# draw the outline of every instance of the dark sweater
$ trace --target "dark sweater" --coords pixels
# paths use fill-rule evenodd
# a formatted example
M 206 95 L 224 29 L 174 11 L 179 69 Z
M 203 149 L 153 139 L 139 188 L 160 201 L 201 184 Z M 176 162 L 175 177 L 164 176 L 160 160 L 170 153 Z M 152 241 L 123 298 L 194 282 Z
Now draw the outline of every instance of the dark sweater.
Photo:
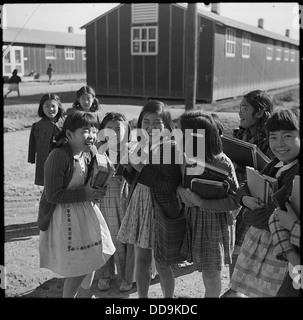
M 271 201 L 265 208 L 252 210 L 246 209 L 243 214 L 244 222 L 250 226 L 253 226 L 259 229 L 264 229 L 269 231 L 269 227 L 268 222 L 269 218 L 277 206 L 274 201 Z M 292 183 L 295 175 L 299 175 L 300 164 L 299 162 L 287 170 L 282 172 L 278 179 L 278 189 L 275 194 L 280 193 L 282 188 L 286 194 L 285 193 L 285 197 L 290 197 L 292 190 Z M 274 178 L 279 168 L 273 167 L 280 161 L 277 159 L 275 159 L 264 168 L 261 172 L 262 173 Z M 243 205 L 242 200 L 242 196 L 251 196 L 246 181 L 245 181 L 238 191 L 237 194 L 238 201 Z
M 129 198 L 128 200 L 130 200 L 132 193 L 137 183 L 140 183 L 151 188 L 155 200 L 162 209 L 165 215 L 169 218 L 175 218 L 179 217 L 181 210 L 177 197 L 177 188 L 182 182 L 182 176 L 180 166 L 179 164 L 175 164 L 175 144 L 172 142 L 171 148 L 171 164 L 152 164 L 152 152 L 149 153 L 149 164 L 144 166 L 140 173 L 133 169 L 131 173 L 129 173 L 124 169 L 123 175 L 130 185 Z M 161 144 L 159 149 L 160 153 L 160 159 L 163 160 L 163 144 Z M 166 143 L 171 143 L 171 142 L 164 142 Z

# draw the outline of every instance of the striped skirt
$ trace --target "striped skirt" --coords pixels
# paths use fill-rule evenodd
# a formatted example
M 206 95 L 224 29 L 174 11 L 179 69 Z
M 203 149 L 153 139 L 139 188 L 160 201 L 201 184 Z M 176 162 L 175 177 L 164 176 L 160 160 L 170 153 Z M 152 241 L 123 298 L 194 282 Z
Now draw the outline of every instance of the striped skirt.
M 286 273 L 287 267 L 287 263 L 276 259 L 273 253 L 272 237 L 270 232 L 256 228 L 251 226 L 248 231 L 243 242 L 240 253 L 238 257 L 230 283 L 232 289 L 249 297 L 275 297 L 282 283 Z

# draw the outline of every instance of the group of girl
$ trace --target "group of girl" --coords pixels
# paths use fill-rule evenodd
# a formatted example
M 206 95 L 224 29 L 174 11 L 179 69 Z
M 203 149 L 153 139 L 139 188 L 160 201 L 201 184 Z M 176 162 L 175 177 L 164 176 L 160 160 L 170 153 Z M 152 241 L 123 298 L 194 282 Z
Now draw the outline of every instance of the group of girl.
M 300 228 L 298 220 L 293 217 L 292 223 L 285 223 L 282 210 L 272 201 L 266 206 L 250 195 L 242 168 L 237 167 L 224 153 L 221 138 L 223 127 L 214 116 L 198 111 L 187 111 L 178 118 L 177 127 L 183 134 L 174 139 L 169 135 L 161 135 L 164 131 L 173 132 L 174 126 L 167 104 L 156 100 L 149 101 L 142 109 L 137 122 L 137 129 L 144 129 L 148 136 L 146 141 L 147 159 L 142 162 L 136 162 L 132 143 L 119 145 L 120 141 L 128 141 L 129 123 L 124 115 L 111 112 L 100 121 L 89 107 L 96 98 L 91 87 L 78 91 L 77 102 L 68 113 L 61 128 L 57 125 L 63 113 L 60 100 L 55 94 L 43 99 L 41 117 L 44 122 L 49 121 L 49 129 L 42 125 L 34 125 L 30 137 L 38 142 L 42 137 L 49 147 L 45 162 L 36 171 L 36 183 L 44 186 L 39 207 L 39 216 L 49 216 L 48 226 L 40 234 L 40 265 L 66 277 L 62 297 L 91 297 L 90 288 L 97 270 L 99 290 L 107 290 L 116 268 L 121 278 L 120 291 L 129 291 L 135 280 L 139 298 L 147 298 L 151 277 L 151 268 L 154 261 L 159 277 L 164 298 L 174 298 L 175 282 L 172 264 L 166 264 L 156 255 L 159 219 L 163 215 L 171 221 L 185 214 L 186 229 L 179 253 L 184 260 L 195 263 L 202 274 L 206 297 L 221 297 L 221 271 L 225 265 L 232 265 L 234 252 L 234 268 L 230 269 L 230 289 L 225 296 L 273 297 L 277 295 L 287 274 L 287 259 L 293 263 L 298 243 L 294 244 L 291 253 L 287 248 L 282 260 L 275 255 L 275 248 L 280 244 L 272 239 L 277 225 L 291 234 L 294 224 Z M 238 138 L 258 144 L 272 159 L 263 172 L 278 179 L 279 189 L 283 187 L 289 196 L 292 190 L 292 181 L 299 172 L 298 158 L 300 149 L 299 126 L 299 115 L 297 111 L 282 108 L 274 112 L 270 99 L 264 92 L 257 90 L 243 97 L 240 107 L 241 130 L 235 134 Z M 203 199 L 184 185 L 188 171 L 194 164 L 189 161 L 189 156 L 197 157 L 197 143 L 200 129 L 205 129 L 205 159 L 200 159 L 227 171 L 228 192 L 224 199 Z M 108 139 L 107 155 L 116 159 L 116 173 L 105 188 L 91 188 L 89 179 L 92 160 L 102 142 L 98 141 L 98 131 L 106 128 L 113 129 L 118 139 L 112 145 Z M 185 137 L 188 129 L 192 130 L 193 154 L 187 154 Z M 235 252 L 236 231 L 242 227 L 243 239 L 238 241 L 239 249 Z M 181 164 L 172 156 L 177 154 L 182 149 Z M 236 222 L 231 212 L 241 209 Z M 39 153 L 42 148 L 32 149 L 30 154 Z M 124 154 L 129 156 L 129 162 L 121 161 Z M 268 224 L 270 219 L 275 221 L 270 230 Z M 282 294 L 289 295 L 289 285 Z M 29 154 L 29 161 L 34 163 L 34 157 Z M 152 161 L 160 158 L 160 162 Z

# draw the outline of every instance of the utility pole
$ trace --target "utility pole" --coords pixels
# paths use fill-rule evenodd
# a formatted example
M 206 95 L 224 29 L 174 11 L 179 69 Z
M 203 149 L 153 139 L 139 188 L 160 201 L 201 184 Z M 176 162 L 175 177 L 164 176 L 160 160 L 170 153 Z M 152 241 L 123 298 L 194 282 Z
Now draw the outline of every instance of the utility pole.
M 185 110 L 190 110 L 195 108 L 196 98 L 197 71 L 197 3 L 188 3 L 186 18 L 186 35 L 185 64 Z

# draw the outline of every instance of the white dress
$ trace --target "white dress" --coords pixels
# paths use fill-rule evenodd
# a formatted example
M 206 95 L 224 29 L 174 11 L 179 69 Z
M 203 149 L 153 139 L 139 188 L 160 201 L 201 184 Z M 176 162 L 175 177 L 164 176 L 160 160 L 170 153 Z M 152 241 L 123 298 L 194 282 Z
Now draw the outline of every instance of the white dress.
M 64 277 L 72 277 L 89 274 L 103 266 L 110 257 L 114 254 L 115 250 L 108 227 L 98 206 L 98 205 L 89 201 L 64 204 L 57 204 L 56 208 L 51 219 L 48 230 L 44 232 L 40 230 L 40 242 L 39 246 L 40 258 L 40 267 L 48 269 Z M 73 176 L 69 184 L 68 189 L 74 189 L 83 186 L 87 173 L 87 168 L 82 156 L 75 163 L 75 167 Z

